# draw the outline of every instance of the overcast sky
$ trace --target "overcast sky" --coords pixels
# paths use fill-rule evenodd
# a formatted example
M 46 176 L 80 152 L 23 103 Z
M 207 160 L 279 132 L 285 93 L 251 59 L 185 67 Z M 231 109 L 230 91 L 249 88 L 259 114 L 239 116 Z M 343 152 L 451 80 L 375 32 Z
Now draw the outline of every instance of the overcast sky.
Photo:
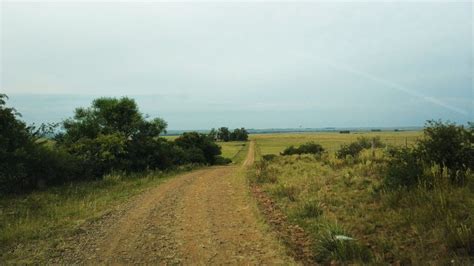
M 168 121 L 170 129 L 202 129 L 220 126 L 259 128 L 374 126 L 407 126 L 422 125 L 426 119 L 447 119 L 461 123 L 474 120 L 473 53 L 473 2 L 425 2 L 362 2 L 264 3 L 124 3 L 1 3 L 1 77 L 0 92 L 10 95 L 10 104 L 23 114 L 23 119 L 30 123 L 59 121 L 71 115 L 75 107 L 88 105 L 93 98 L 101 96 L 130 96 L 136 99 L 144 113 L 161 117 Z

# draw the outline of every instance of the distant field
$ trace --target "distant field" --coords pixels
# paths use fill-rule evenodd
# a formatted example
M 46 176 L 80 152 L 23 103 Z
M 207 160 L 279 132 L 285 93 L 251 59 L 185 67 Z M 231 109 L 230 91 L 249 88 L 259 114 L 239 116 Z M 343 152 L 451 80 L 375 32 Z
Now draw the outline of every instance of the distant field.
M 223 157 L 231 159 L 234 163 L 239 163 L 245 158 L 247 149 L 248 147 L 248 142 L 242 141 L 237 141 L 235 142 L 218 142 L 218 145 L 221 146 L 222 150 L 222 155 Z
M 351 142 L 362 136 L 369 137 L 379 136 L 384 143 L 391 145 L 398 145 L 413 144 L 416 139 L 422 136 L 422 131 L 407 131 L 405 132 L 359 132 L 348 134 L 341 134 L 337 132 L 325 133 L 295 133 L 273 134 L 254 134 L 250 135 L 250 139 L 255 140 L 258 145 L 258 151 L 259 155 L 272 154 L 277 154 L 284 150 L 287 147 L 291 145 L 299 145 L 311 141 L 321 144 L 327 151 L 333 152 L 339 149 L 342 144 L 350 143 Z

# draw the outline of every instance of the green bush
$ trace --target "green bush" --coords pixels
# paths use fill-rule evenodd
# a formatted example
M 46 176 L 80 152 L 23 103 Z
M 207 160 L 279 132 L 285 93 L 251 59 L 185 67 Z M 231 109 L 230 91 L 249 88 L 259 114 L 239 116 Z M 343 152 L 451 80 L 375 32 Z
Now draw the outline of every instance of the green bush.
M 291 146 L 285 149 L 285 150 L 280 154 L 285 156 L 299 154 L 297 155 L 304 154 L 311 154 L 320 155 L 324 152 L 324 148 L 319 144 L 317 144 L 313 142 L 309 142 L 304 144 L 303 144 L 296 148 L 293 146 Z
M 473 124 L 467 129 L 463 126 L 458 126 L 448 122 L 444 123 L 439 121 L 428 121 L 424 131 L 424 137 L 416 142 L 416 146 L 412 148 L 392 148 L 389 152 L 390 158 L 387 164 L 386 173 L 384 179 L 384 186 L 389 189 L 395 189 L 401 187 L 405 187 L 409 188 L 421 183 L 428 186 L 433 186 L 437 175 L 432 173 L 433 166 L 443 168 L 451 183 L 462 185 L 466 183 L 466 174 L 474 168 L 474 149 Z
M 384 143 L 381 141 L 379 137 L 369 138 L 364 137 L 360 137 L 354 142 L 347 145 L 343 145 L 337 152 L 336 154 L 339 159 L 344 159 L 348 156 L 352 156 L 354 159 L 362 150 L 366 149 L 375 148 L 380 148 L 385 147 Z
M 266 154 L 262 156 L 262 160 L 265 161 L 269 161 L 267 162 L 275 160 L 277 157 L 277 155 L 273 154 Z
M 391 159 L 388 161 L 387 166 L 386 173 L 384 179 L 384 183 L 385 187 L 390 188 L 411 187 L 417 184 L 420 180 L 423 174 L 423 162 L 419 156 L 416 150 L 412 148 L 402 148 L 398 149 L 394 149 L 390 151 L 391 155 Z
M 73 180 L 81 177 L 80 172 L 82 168 L 78 159 L 59 149 L 46 147 L 45 142 L 38 141 L 38 137 L 33 131 L 34 129 L 26 126 L 26 124 L 18 119 L 20 115 L 12 108 L 5 107 L 7 96 L 0 94 L 0 192 L 7 193 L 16 192 L 20 192 L 44 186 L 51 183 L 60 183 L 66 181 Z
M 428 121 L 424 130 L 424 138 L 418 141 L 418 145 L 417 149 L 423 161 L 429 164 L 435 164 L 446 167 L 450 170 L 452 181 L 458 183 L 464 183 L 464 177 L 457 174 L 468 169 L 474 169 L 474 124 L 470 123 L 469 128 L 449 122 L 444 123 L 441 121 Z

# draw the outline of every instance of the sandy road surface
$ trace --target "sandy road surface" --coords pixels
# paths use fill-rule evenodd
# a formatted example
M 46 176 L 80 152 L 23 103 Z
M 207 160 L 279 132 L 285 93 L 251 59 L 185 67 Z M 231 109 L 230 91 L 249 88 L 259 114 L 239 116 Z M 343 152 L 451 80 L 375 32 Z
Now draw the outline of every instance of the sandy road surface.
M 104 217 L 85 226 L 81 232 L 65 242 L 61 256 L 51 259 L 50 263 L 101 264 L 243 264 L 294 264 L 292 260 L 284 255 L 284 247 L 265 229 L 252 198 L 249 194 L 244 174 L 245 168 L 254 162 L 254 143 L 251 141 L 248 154 L 243 166 L 235 166 L 213 167 L 188 173 L 174 178 L 138 196 L 128 203 Z

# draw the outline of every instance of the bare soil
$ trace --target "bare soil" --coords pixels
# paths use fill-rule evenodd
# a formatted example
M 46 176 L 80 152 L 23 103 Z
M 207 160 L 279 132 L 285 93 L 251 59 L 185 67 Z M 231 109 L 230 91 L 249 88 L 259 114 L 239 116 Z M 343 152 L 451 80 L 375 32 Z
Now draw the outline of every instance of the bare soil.
M 86 224 L 73 236 L 67 239 L 58 247 L 58 251 L 51 254 L 50 263 L 59 264 L 294 264 L 293 259 L 285 255 L 285 250 L 274 234 L 267 229 L 262 221 L 253 198 L 249 195 L 248 186 L 244 175 L 245 167 L 252 165 L 254 160 L 254 143 L 251 141 L 247 158 L 242 166 L 233 166 L 213 167 L 191 172 L 172 179 L 139 195 L 126 204 L 96 220 Z

